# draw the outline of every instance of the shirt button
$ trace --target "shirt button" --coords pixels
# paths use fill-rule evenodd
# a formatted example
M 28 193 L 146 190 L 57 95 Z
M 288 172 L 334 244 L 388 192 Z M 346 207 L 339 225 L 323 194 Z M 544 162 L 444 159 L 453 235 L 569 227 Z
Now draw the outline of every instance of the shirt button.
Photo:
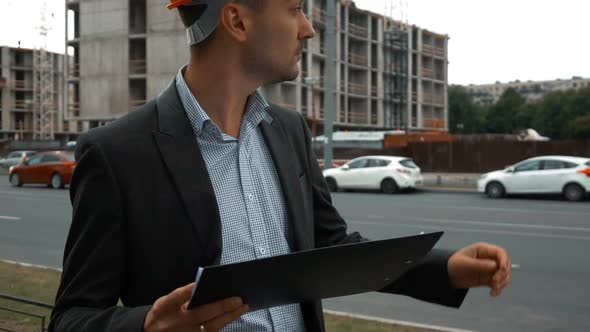
M 248 194 L 248 198 L 250 201 L 254 201 L 254 197 L 253 194 Z
M 265 255 L 267 251 L 266 250 L 265 248 L 260 248 L 259 250 L 262 255 Z

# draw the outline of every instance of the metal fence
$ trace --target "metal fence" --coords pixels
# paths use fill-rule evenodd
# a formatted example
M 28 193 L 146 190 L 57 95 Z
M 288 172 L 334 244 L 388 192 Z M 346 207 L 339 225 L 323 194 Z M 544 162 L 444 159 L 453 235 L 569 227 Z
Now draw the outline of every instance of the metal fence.
M 47 331 L 46 324 L 46 316 L 37 314 L 23 310 L 19 310 L 3 306 L 0 305 L 0 310 L 5 311 L 32 318 L 39 320 L 39 331 L 43 332 Z M 52 305 L 37 301 L 23 298 L 17 297 L 2 293 L 0 293 L 0 299 L 11 301 L 21 304 L 25 304 L 42 308 L 49 309 L 53 309 Z M 17 331 L 9 329 L 5 327 L 0 326 L 0 331 L 17 332 Z
M 545 155 L 562 155 L 586 157 L 590 158 L 590 140 L 562 141 L 532 142 L 497 140 L 461 140 L 452 142 L 412 142 L 402 148 L 388 148 L 379 150 L 369 149 L 334 149 L 334 159 L 351 159 L 362 156 L 371 155 L 391 155 L 404 156 L 414 159 L 423 172 L 480 173 L 501 169 L 507 166 L 528 158 Z M 320 149 L 315 150 L 317 157 L 322 158 L 324 152 Z

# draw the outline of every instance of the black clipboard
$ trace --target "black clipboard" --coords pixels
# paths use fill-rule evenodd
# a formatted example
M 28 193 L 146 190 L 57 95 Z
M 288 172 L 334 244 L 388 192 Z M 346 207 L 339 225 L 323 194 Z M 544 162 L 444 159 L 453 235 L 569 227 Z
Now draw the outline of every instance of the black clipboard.
M 244 303 L 248 304 L 251 311 L 282 305 L 320 299 L 350 295 L 379 290 L 392 283 L 429 252 L 440 238 L 444 232 L 438 232 L 407 237 L 357 243 L 303 251 L 284 255 L 226 265 L 212 266 L 198 269 L 195 286 L 188 308 L 236 296 L 241 297 Z

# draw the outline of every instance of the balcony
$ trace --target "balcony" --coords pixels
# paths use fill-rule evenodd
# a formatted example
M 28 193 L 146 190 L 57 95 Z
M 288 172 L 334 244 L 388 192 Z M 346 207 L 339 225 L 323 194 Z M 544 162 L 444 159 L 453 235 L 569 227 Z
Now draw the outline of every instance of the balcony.
M 67 111 L 68 109 L 68 115 L 71 117 L 79 117 L 80 115 L 80 103 L 78 102 L 70 102 L 69 101 Z
M 433 69 L 425 67 L 422 67 L 422 77 L 430 78 L 433 79 L 435 78 L 434 71 Z
M 444 58 L 445 54 L 445 52 L 444 48 L 440 47 L 434 47 L 433 51 L 435 56 Z
M 444 104 L 444 96 L 440 95 L 432 94 L 428 93 L 424 93 L 423 96 L 423 103 L 440 106 L 443 106 Z
M 33 89 L 32 84 L 27 84 L 27 81 L 23 80 L 13 80 L 12 83 L 12 88 L 16 90 L 31 90 Z
M 348 26 L 348 31 L 350 35 L 366 39 L 368 36 L 368 29 L 365 27 L 351 23 L 349 23 Z
M 78 78 L 80 75 L 80 64 L 76 63 L 70 63 L 68 66 L 68 77 Z
M 316 7 L 313 8 L 312 16 L 314 21 L 320 23 L 325 24 L 327 20 L 327 12 L 324 10 L 320 8 Z
M 348 92 L 352 94 L 363 95 L 361 96 L 366 96 L 368 91 L 368 87 L 366 84 L 362 84 L 350 82 L 348 84 Z
M 378 96 L 378 93 L 379 91 L 377 86 L 372 86 L 371 89 L 371 96 L 376 97 Z
M 24 123 L 24 121 L 16 121 L 14 122 L 13 123 L 13 127 L 15 131 L 31 131 L 32 127 L 30 124 Z
M 323 43 L 317 42 L 313 42 L 310 44 L 313 51 L 317 54 L 325 55 L 325 44 Z
M 130 59 L 129 62 L 129 74 L 133 75 L 144 74 L 146 73 L 147 68 L 147 64 L 146 59 Z
M 357 112 L 349 112 L 348 118 L 348 122 L 350 123 L 357 124 L 366 124 L 368 119 L 367 115 L 365 112 L 361 113 Z
M 349 53 L 349 63 L 356 65 L 365 67 L 368 66 L 368 58 L 369 57 L 354 53 L 350 52 L 352 53 Z
M 12 109 L 16 111 L 32 111 L 33 109 L 32 101 L 28 100 L 15 100 Z

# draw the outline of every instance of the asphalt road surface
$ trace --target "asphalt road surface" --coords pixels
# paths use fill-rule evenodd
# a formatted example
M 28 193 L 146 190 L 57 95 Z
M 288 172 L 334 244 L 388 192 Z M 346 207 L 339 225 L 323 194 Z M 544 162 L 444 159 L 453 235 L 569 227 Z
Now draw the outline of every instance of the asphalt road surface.
M 492 200 L 474 193 L 417 192 L 406 194 L 388 195 L 369 193 L 339 193 L 334 195 L 334 202 L 353 230 L 360 231 L 364 236 L 374 239 L 382 239 L 442 230 L 446 233 L 436 247 L 456 249 L 476 241 L 491 242 L 508 248 L 514 267 L 512 284 L 500 298 L 491 298 L 485 289 L 471 289 L 461 309 L 457 310 L 420 302 L 406 297 L 375 293 L 325 300 L 325 308 L 386 318 L 481 331 L 590 331 L 590 257 L 590 202 L 572 203 L 555 198 L 515 198 Z M 67 190 L 54 190 L 39 186 L 16 188 L 9 187 L 7 176 L 0 176 L 0 258 L 36 264 L 60 267 L 71 214 Z

